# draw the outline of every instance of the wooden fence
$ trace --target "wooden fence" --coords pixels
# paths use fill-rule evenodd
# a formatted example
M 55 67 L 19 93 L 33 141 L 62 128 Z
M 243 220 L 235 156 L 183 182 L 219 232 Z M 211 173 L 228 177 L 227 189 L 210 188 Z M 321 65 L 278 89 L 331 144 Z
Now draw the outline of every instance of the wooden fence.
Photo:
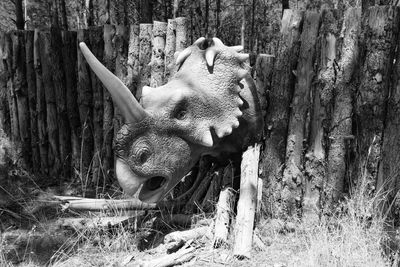
M 162 22 L 127 26 L 117 25 L 107 25 L 76 31 L 64 31 L 52 28 L 45 31 L 13 31 L 0 33 L 0 126 L 16 145 L 20 143 L 20 156 L 17 164 L 35 173 L 68 178 L 74 175 L 94 183 L 106 181 L 113 171 L 113 155 L 112 144 L 114 135 L 121 124 L 121 118 L 118 110 L 114 106 L 110 95 L 90 69 L 77 46 L 79 42 L 84 41 L 105 66 L 116 74 L 129 88 L 135 94 L 139 96 L 144 85 L 158 86 L 168 80 L 174 70 L 174 53 L 187 47 L 186 18 L 177 18 Z

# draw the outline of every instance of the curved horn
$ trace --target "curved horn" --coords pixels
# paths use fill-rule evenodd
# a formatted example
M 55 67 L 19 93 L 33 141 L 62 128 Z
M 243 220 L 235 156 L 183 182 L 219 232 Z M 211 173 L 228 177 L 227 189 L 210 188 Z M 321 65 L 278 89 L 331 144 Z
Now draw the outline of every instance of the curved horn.
M 103 65 L 99 61 L 91 52 L 84 42 L 81 42 L 79 45 L 82 52 L 87 62 L 93 71 L 98 77 L 110 93 L 114 102 L 118 107 L 121 111 L 126 122 L 127 123 L 134 123 L 143 120 L 143 118 L 147 116 L 147 113 L 120 79 L 113 74 Z

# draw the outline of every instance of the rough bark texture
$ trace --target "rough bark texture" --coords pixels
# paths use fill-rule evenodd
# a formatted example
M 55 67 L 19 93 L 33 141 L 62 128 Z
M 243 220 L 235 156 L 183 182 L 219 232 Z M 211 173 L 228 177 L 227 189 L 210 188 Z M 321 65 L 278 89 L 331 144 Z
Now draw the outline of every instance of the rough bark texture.
M 180 51 L 184 49 L 188 46 L 188 39 L 187 26 L 187 22 L 186 18 L 182 17 L 179 17 L 175 19 L 176 27 L 176 42 L 175 51 Z
M 36 96 L 37 100 L 36 104 L 37 118 L 38 136 L 40 159 L 40 167 L 42 173 L 47 174 L 49 170 L 48 161 L 48 146 L 47 123 L 47 115 L 46 104 L 45 91 L 42 76 L 41 51 L 41 39 L 40 32 L 36 29 L 34 33 L 34 50 L 33 52 L 36 81 Z
M 160 86 L 164 84 L 165 58 L 165 42 L 167 27 L 167 23 L 164 22 L 154 21 L 153 26 L 153 40 L 152 51 L 151 64 L 150 62 L 151 68 L 151 74 L 150 87 L 156 87 Z
M 58 125 L 59 141 L 59 146 L 60 158 L 62 166 L 62 173 L 60 173 L 62 177 L 70 177 L 71 171 L 70 167 L 71 165 L 71 136 L 68 118 L 67 108 L 66 93 L 66 85 L 65 74 L 63 70 L 62 43 L 61 33 L 59 29 L 52 28 L 50 32 L 51 36 L 51 54 L 50 58 L 52 63 L 51 66 L 52 75 L 53 79 L 53 83 L 56 99 Z
M 79 170 L 80 166 L 80 149 L 81 143 L 80 136 L 81 130 L 80 119 L 78 110 L 77 97 L 77 53 L 76 45 L 77 43 L 77 36 L 76 32 L 66 31 L 62 31 L 62 39 L 63 45 L 62 49 L 63 65 L 65 74 L 66 88 L 66 105 L 69 124 L 70 129 L 71 151 L 71 165 L 74 175 L 77 173 L 73 170 Z
M 352 115 L 353 111 L 352 100 L 352 92 L 353 88 L 352 81 L 358 59 L 358 37 L 360 32 L 361 10 L 357 8 L 350 8 L 345 15 L 342 29 L 343 39 L 341 54 L 336 71 L 337 71 L 335 84 L 333 90 L 334 100 L 334 104 L 328 138 L 329 142 L 327 160 L 327 177 L 324 186 L 325 204 L 328 208 L 337 202 L 340 198 L 344 189 L 344 183 L 346 175 L 346 159 L 348 156 L 348 142 L 352 135 Z
M 98 185 L 102 176 L 101 161 L 101 149 L 103 141 L 103 90 L 102 85 L 95 74 L 91 70 L 90 76 L 93 95 L 93 128 L 94 148 L 92 166 L 93 171 L 91 180 L 94 185 Z M 103 27 L 98 26 L 98 27 L 90 27 L 89 38 L 92 52 L 97 58 L 102 59 L 104 50 L 103 35 Z
M 316 65 L 319 71 L 316 81 L 312 89 L 313 104 L 312 108 L 310 126 L 309 145 L 305 159 L 305 174 L 303 204 L 303 218 L 310 223 L 317 222 L 319 218 L 321 205 L 320 198 L 322 192 L 322 188 L 326 175 L 325 171 L 326 145 L 325 138 L 328 131 L 328 123 L 330 119 L 330 111 L 333 95 L 333 91 L 336 71 L 334 63 L 336 59 L 336 41 L 339 34 L 338 27 L 337 12 L 333 10 L 323 10 L 321 19 L 322 21 L 319 33 L 319 41 L 317 44 L 317 60 Z
M 151 61 L 152 45 L 152 32 L 153 24 L 140 24 L 140 31 L 139 35 L 140 43 L 139 57 L 140 71 L 140 81 L 138 89 L 136 93 L 137 100 L 141 98 L 142 90 L 143 86 L 150 86 L 151 71 L 151 67 L 148 65 Z
M 242 156 L 240 187 L 240 192 L 237 209 L 237 213 L 235 229 L 235 239 L 233 251 L 234 255 L 240 259 L 247 258 L 249 259 L 251 255 L 253 230 L 257 200 L 258 170 L 258 166 L 260 154 L 260 144 L 256 144 L 250 147 L 244 152 Z
M 55 175 L 59 174 L 61 161 L 60 160 L 59 146 L 58 121 L 56 99 L 54 88 L 52 68 L 51 67 L 52 63 L 49 55 L 51 51 L 51 38 L 49 32 L 40 32 L 40 59 L 42 70 L 42 75 L 45 99 L 46 101 L 46 118 L 48 138 L 49 142 L 48 157 L 48 162 L 50 170 L 50 175 Z
M 399 225 L 400 221 L 400 201 L 399 197 L 400 187 L 400 140 L 399 136 L 400 130 L 400 50 L 397 50 L 396 60 L 392 85 L 389 94 L 387 114 L 385 122 L 386 126 L 384 131 L 383 154 L 379 176 L 377 187 L 378 192 L 388 192 L 388 197 L 383 201 L 382 205 L 385 209 L 385 212 L 388 208 L 392 208 L 392 215 L 395 220 L 396 225 Z M 399 44 L 399 36 L 397 42 Z
M 117 25 L 116 28 L 115 40 L 114 41 L 116 54 L 115 65 L 115 74 L 124 84 L 128 84 L 127 79 L 127 67 L 128 45 L 128 30 L 125 26 Z M 114 137 L 119 130 L 123 123 L 124 119 L 118 108 L 119 107 L 114 107 Z
M 267 102 L 268 94 L 271 90 L 271 84 L 275 58 L 274 56 L 263 54 L 259 54 L 256 59 L 255 72 L 255 81 L 258 94 L 260 101 L 261 106 L 261 110 L 264 112 L 263 117 L 265 118 L 267 107 Z
M 282 181 L 282 169 L 285 162 L 285 156 L 287 129 L 289 121 L 289 108 L 293 93 L 295 81 L 295 77 L 292 72 L 296 68 L 299 51 L 299 42 L 303 18 L 303 13 L 299 11 L 285 10 L 282 20 L 282 24 L 278 51 L 276 55 L 274 70 L 272 77 L 272 81 L 271 90 L 268 96 L 268 107 L 265 120 L 265 135 L 266 139 L 264 145 L 265 149 L 262 153 L 260 167 L 261 176 L 265 181 L 264 185 L 266 193 L 264 203 L 265 211 L 271 215 L 280 215 L 283 211 L 281 191 L 283 186 Z
M 173 74 L 175 62 L 174 57 L 175 50 L 176 44 L 176 23 L 174 19 L 169 19 L 168 21 L 166 37 L 165 52 L 165 81 L 168 81 Z
M 107 89 L 103 87 L 103 103 L 104 107 L 103 116 L 103 134 L 102 157 L 102 164 L 104 171 L 104 175 L 107 176 L 108 181 L 112 175 L 113 159 L 112 141 L 114 136 L 113 119 L 114 110 L 111 96 Z M 111 25 L 105 25 L 103 35 L 104 33 L 104 46 L 103 61 L 105 65 L 112 73 L 115 69 L 115 56 L 113 52 L 114 50 L 114 43 L 113 41 L 115 33 L 115 28 Z
M 301 39 L 301 44 L 298 64 L 296 73 L 297 81 L 292 101 L 292 109 L 290 114 L 290 118 L 288 131 L 286 151 L 286 167 L 283 174 L 283 184 L 282 197 L 287 215 L 296 215 L 299 211 L 300 206 L 303 193 L 302 188 L 304 181 L 303 165 L 304 161 L 303 153 L 304 149 L 304 139 L 307 139 L 308 121 L 310 102 L 310 93 L 311 84 L 315 74 L 314 65 L 315 49 L 315 45 L 317 38 L 319 26 L 320 14 L 315 12 L 306 12 Z
M 386 105 L 390 80 L 392 63 L 393 61 L 399 22 L 399 16 L 397 7 L 387 6 L 377 6 L 369 8 L 368 16 L 364 22 L 363 32 L 365 43 L 365 50 L 362 56 L 363 62 L 360 80 L 361 83 L 358 90 L 355 104 L 357 143 L 357 157 L 355 166 L 354 177 L 358 179 L 357 189 L 359 192 L 359 196 L 371 196 L 375 191 L 379 165 L 382 154 L 381 147 L 383 139 L 384 121 L 386 113 Z
M 30 117 L 30 127 L 31 149 L 32 169 L 34 173 L 38 173 L 40 169 L 40 158 L 38 136 L 37 111 L 36 106 L 37 100 L 36 93 L 36 82 L 34 60 L 34 31 L 25 31 L 25 42 L 26 56 L 25 60 L 26 64 L 26 78 L 28 90 L 29 109 Z
M 4 132 L 9 137 L 11 134 L 10 114 L 7 96 L 7 81 L 9 76 L 9 72 L 7 64 L 7 60 L 8 54 L 7 56 L 6 41 L 6 33 L 0 31 L 0 128 L 2 128 Z
M 91 85 L 90 70 L 79 48 L 78 49 L 77 57 L 78 59 L 78 81 L 77 85 L 78 91 L 78 103 L 81 126 L 81 154 L 80 159 L 81 161 L 79 175 L 86 186 L 90 175 L 90 167 L 93 157 L 93 149 L 94 145 L 93 134 L 93 93 Z M 89 36 L 87 30 L 79 30 L 77 35 L 78 43 L 82 41 L 89 45 Z
M 127 71 L 128 75 L 127 80 L 128 84 L 127 85 L 131 92 L 135 95 L 136 93 L 139 81 L 139 73 L 140 69 L 139 60 L 139 51 L 140 47 L 139 36 L 139 26 L 140 25 L 136 24 L 135 25 L 131 25 L 130 30 L 129 39 L 128 54 Z
M 22 146 L 21 155 L 21 162 L 22 166 L 28 169 L 32 168 L 31 167 L 31 151 L 30 128 L 30 120 L 28 96 L 28 91 L 26 79 L 25 51 L 24 32 L 22 31 L 12 31 L 11 35 L 13 47 L 13 59 L 12 63 L 13 75 L 13 87 L 16 97 L 18 113 L 19 134 L 21 139 Z

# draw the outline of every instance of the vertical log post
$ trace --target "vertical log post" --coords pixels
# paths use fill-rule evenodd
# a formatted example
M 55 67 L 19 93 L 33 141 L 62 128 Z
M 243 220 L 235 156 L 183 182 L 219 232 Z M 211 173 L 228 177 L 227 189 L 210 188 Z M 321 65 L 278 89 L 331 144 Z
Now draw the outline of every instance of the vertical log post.
M 140 43 L 139 57 L 140 71 L 140 82 L 136 94 L 136 98 L 140 100 L 142 93 L 142 87 L 150 85 L 151 71 L 151 67 L 148 65 L 151 61 L 152 47 L 152 32 L 153 24 L 140 24 L 140 31 L 139 35 Z
M 341 56 L 338 63 L 335 86 L 333 90 L 334 102 L 330 127 L 330 131 L 328 135 L 329 142 L 327 160 L 327 174 L 326 181 L 324 185 L 325 205 L 328 209 L 332 209 L 334 204 L 338 202 L 344 189 L 344 183 L 346 175 L 346 154 L 347 152 L 346 143 L 352 134 L 352 115 L 353 111 L 352 100 L 352 95 L 353 87 L 351 83 L 353 75 L 356 71 L 359 50 L 358 41 L 358 37 L 360 32 L 361 12 L 360 8 L 349 8 L 345 14 L 342 28 L 343 40 L 341 51 Z
M 90 169 L 93 156 L 93 149 L 94 145 L 93 134 L 93 93 L 91 85 L 90 70 L 79 48 L 77 48 L 78 68 L 78 81 L 77 85 L 78 91 L 78 103 L 81 126 L 81 154 L 80 158 L 81 160 L 79 173 L 82 183 L 82 189 L 84 190 L 84 194 L 90 178 Z M 84 42 L 90 46 L 88 30 L 82 29 L 78 31 L 77 37 L 78 43 Z
M 9 74 L 7 63 L 6 37 L 6 33 L 0 31 L 0 128 L 3 129 L 6 136 L 10 137 L 11 133 L 10 117 L 10 113 L 9 108 L 7 96 L 7 82 Z
M 30 116 L 30 127 L 31 147 L 32 155 L 31 153 L 32 165 L 32 169 L 34 173 L 38 173 L 40 169 L 40 155 L 39 151 L 38 128 L 37 117 L 38 115 L 36 107 L 37 100 L 36 93 L 37 95 L 36 82 L 35 70 L 34 61 L 34 31 L 25 31 L 26 57 L 26 77 L 28 89 L 29 110 Z
M 50 174 L 56 176 L 59 174 L 61 163 L 60 159 L 59 146 L 58 121 L 55 90 L 54 89 L 52 68 L 51 65 L 53 64 L 49 56 L 51 52 L 51 38 L 49 32 L 40 32 L 40 60 L 42 68 L 42 76 L 43 80 L 44 92 L 46 103 L 46 115 L 47 131 L 49 143 L 48 157 L 48 161 L 50 170 Z
M 167 82 L 173 76 L 173 72 L 175 64 L 174 56 L 176 44 L 176 23 L 174 19 L 168 19 L 167 31 L 166 35 L 165 54 L 165 81 Z
M 290 103 L 293 95 L 295 81 L 295 77 L 292 72 L 296 68 L 299 51 L 299 42 L 303 19 L 303 14 L 301 11 L 285 10 L 283 15 L 278 50 L 276 54 L 274 67 L 269 95 L 269 101 L 265 119 L 265 136 L 264 151 L 262 152 L 260 174 L 264 181 L 265 198 L 264 203 L 265 211 L 271 215 L 283 215 L 284 209 L 284 205 L 281 204 L 283 199 L 282 191 L 283 187 L 282 181 L 282 168 L 285 162 L 286 141 L 289 118 Z
M 70 31 L 62 31 L 62 50 L 63 64 L 65 76 L 66 86 L 66 105 L 71 137 L 71 163 L 70 161 L 73 177 L 80 168 L 81 146 L 81 141 L 80 137 L 81 131 L 80 119 L 78 110 L 79 110 L 77 102 L 78 93 L 77 90 L 77 51 L 76 47 L 77 43 L 77 36 L 76 32 Z
M 91 180 L 92 184 L 96 186 L 96 191 L 100 181 L 102 177 L 102 172 L 100 168 L 101 162 L 101 152 L 103 140 L 103 88 L 101 83 L 97 77 L 91 69 L 90 74 L 92 90 L 93 94 L 93 132 L 94 146 L 92 166 L 93 171 Z M 91 27 L 89 33 L 89 38 L 91 46 L 91 51 L 97 58 L 102 59 L 104 50 L 103 33 L 103 27 L 97 26 L 95 27 Z
M 178 52 L 183 50 L 184 49 L 188 46 L 188 36 L 187 23 L 187 19 L 184 17 L 179 17 L 175 19 L 176 27 L 176 39 L 175 44 L 176 42 L 175 51 L 177 51 Z
M 128 84 L 127 79 L 127 68 L 128 46 L 128 30 L 125 26 L 121 25 L 117 25 L 116 28 L 115 40 L 114 40 L 116 56 L 115 63 L 115 74 L 124 84 Z M 114 107 L 114 137 L 120 129 L 124 121 L 124 119 L 118 108 L 119 107 Z
M 114 134 L 113 121 L 113 117 L 114 111 L 112 99 L 110 94 L 103 85 L 103 134 L 102 157 L 102 164 L 104 172 L 103 174 L 106 176 L 104 180 L 109 180 L 112 175 L 113 161 L 113 157 L 112 142 Z M 114 42 L 113 41 L 115 34 L 115 30 L 114 26 L 110 25 L 104 25 L 104 30 L 103 34 L 104 42 L 104 46 L 103 61 L 106 66 L 112 73 L 115 69 Z
M 310 91 L 311 85 L 314 75 L 314 63 L 315 45 L 317 38 L 319 26 L 320 13 L 310 11 L 306 13 L 301 38 L 301 44 L 298 64 L 296 73 L 297 75 L 297 81 L 292 101 L 292 108 L 290 116 L 286 152 L 286 167 L 283 174 L 283 185 L 282 196 L 285 207 L 285 212 L 290 216 L 294 216 L 298 214 L 301 205 L 302 193 L 302 187 L 304 182 L 303 163 L 303 152 L 304 148 L 303 143 L 307 136 L 307 115 L 309 111 L 310 101 Z
M 42 174 L 48 174 L 49 170 L 48 159 L 48 145 L 47 122 L 47 115 L 46 104 L 45 91 L 42 74 L 41 53 L 41 47 L 42 43 L 40 33 L 36 28 L 34 34 L 34 46 L 33 50 L 34 64 L 36 80 L 36 97 L 37 99 L 36 104 L 37 118 L 38 136 L 40 159 L 40 168 Z
M 235 228 L 234 243 L 233 254 L 239 259 L 243 259 L 245 258 L 250 259 L 251 255 L 253 231 L 257 200 L 258 170 L 258 166 L 260 154 L 260 144 L 255 144 L 254 146 L 250 146 L 242 155 L 240 188 L 240 193 L 237 208 L 237 212 Z
M 127 76 L 128 74 L 127 80 L 129 84 L 127 85 L 131 92 L 135 95 L 136 93 L 139 81 L 139 70 L 140 72 L 139 65 L 139 52 L 140 48 L 139 37 L 139 25 L 137 24 L 133 24 L 135 25 L 131 25 L 130 29 L 129 40 L 128 52 L 127 71 Z
M 25 59 L 26 61 L 25 47 L 24 32 L 21 30 L 11 31 L 11 36 L 13 48 L 13 59 L 12 63 L 13 75 L 13 87 L 16 97 L 18 113 L 19 135 L 21 139 L 22 147 L 21 154 L 22 166 L 28 169 L 30 169 L 32 165 L 31 162 L 31 151 L 30 128 L 30 117 L 29 110 L 28 93 L 28 89 L 26 79 L 26 70 Z
M 312 89 L 313 103 L 310 132 L 310 144 L 305 159 L 305 173 L 306 177 L 304 187 L 303 206 L 303 220 L 309 223 L 315 223 L 319 220 L 320 210 L 320 199 L 322 191 L 322 186 L 326 176 L 325 160 L 326 156 L 325 137 L 328 131 L 328 122 L 330 119 L 329 109 L 332 102 L 334 84 L 336 77 L 335 61 L 336 59 L 336 41 L 339 36 L 337 12 L 332 10 L 324 10 L 322 13 L 322 21 L 319 33 L 319 41 L 317 45 L 318 54 L 316 64 L 319 70 L 317 82 Z
M 398 7 L 390 6 L 375 6 L 368 9 L 366 17 L 363 34 L 364 38 L 365 55 L 360 78 L 361 83 L 357 94 L 355 106 L 358 148 L 357 154 L 355 176 L 358 180 L 357 190 L 360 197 L 371 197 L 375 192 L 377 180 L 379 163 L 382 156 L 382 145 L 383 139 L 384 121 L 386 114 L 386 104 L 389 91 L 390 77 L 396 44 L 396 40 L 399 28 L 399 13 Z
M 66 85 L 65 74 L 63 69 L 62 42 L 61 31 L 57 28 L 51 28 L 50 34 L 51 46 L 51 52 L 50 56 L 51 62 L 51 68 L 54 88 L 56 100 L 58 126 L 59 142 L 59 149 L 61 164 L 61 172 L 59 176 L 66 178 L 71 176 L 71 136 L 68 118 L 67 107 Z
M 151 68 L 151 74 L 150 87 L 156 87 L 160 86 L 164 84 L 165 58 L 165 42 L 167 27 L 167 23 L 164 22 L 154 21 L 153 26 L 153 42 L 152 51 L 151 64 L 150 62 Z

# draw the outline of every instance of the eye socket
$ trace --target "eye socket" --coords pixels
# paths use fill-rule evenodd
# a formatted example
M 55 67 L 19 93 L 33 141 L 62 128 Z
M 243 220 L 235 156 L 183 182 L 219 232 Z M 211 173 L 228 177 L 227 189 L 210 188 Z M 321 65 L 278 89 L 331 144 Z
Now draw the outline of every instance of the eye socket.
M 136 162 L 141 165 L 145 163 L 149 158 L 151 154 L 149 149 L 145 148 L 140 148 L 142 149 L 138 150 L 135 156 Z
M 186 116 L 187 112 L 185 109 L 182 109 L 180 110 L 176 113 L 175 118 L 179 120 L 183 120 Z

